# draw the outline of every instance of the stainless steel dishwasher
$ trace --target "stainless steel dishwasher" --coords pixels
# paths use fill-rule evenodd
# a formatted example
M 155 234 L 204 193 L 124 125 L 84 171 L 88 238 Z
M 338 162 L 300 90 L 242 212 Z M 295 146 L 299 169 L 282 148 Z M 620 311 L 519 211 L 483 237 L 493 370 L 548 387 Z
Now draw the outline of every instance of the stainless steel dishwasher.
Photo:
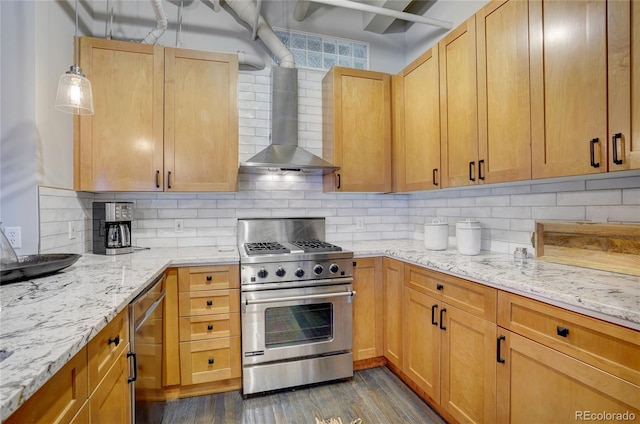
M 153 283 L 131 302 L 129 306 L 130 328 L 130 347 L 131 351 L 128 355 L 133 357 L 134 374 L 129 380 L 131 388 L 132 422 L 137 424 L 162 422 L 165 406 L 162 383 L 163 335 L 164 301 L 166 293 L 165 284 L 166 274 L 164 274 Z

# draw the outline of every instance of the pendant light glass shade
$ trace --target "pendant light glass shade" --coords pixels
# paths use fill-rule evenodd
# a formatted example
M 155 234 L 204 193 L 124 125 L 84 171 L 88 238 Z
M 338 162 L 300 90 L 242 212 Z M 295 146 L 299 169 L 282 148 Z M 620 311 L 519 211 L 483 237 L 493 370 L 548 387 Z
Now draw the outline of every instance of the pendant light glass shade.
M 75 42 L 74 63 L 67 72 L 60 77 L 55 104 L 56 109 L 68 113 L 79 115 L 92 115 L 94 112 L 91 85 L 90 81 L 86 78 L 78 64 L 78 53 L 79 49 L 78 42 L 78 0 L 75 0 Z
M 57 109 L 63 112 L 79 115 L 90 115 L 94 113 L 91 85 L 90 81 L 85 77 L 79 66 L 73 65 L 67 72 L 60 77 L 55 105 Z

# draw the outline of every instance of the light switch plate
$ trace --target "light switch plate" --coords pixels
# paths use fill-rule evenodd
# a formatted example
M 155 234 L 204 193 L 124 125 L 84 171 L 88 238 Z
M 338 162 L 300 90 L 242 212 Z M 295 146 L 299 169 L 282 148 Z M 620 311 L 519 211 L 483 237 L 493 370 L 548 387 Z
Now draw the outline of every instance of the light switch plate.
M 5 235 L 11 245 L 14 249 L 19 248 L 21 248 L 21 227 L 5 227 Z

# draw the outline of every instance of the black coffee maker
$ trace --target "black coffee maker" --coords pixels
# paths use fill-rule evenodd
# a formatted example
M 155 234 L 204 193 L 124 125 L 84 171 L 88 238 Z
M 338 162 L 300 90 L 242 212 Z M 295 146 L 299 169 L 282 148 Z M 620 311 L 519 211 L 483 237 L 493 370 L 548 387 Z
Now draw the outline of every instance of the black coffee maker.
M 98 254 L 114 255 L 134 252 L 131 240 L 131 224 L 133 217 L 133 202 L 93 202 L 93 253 Z

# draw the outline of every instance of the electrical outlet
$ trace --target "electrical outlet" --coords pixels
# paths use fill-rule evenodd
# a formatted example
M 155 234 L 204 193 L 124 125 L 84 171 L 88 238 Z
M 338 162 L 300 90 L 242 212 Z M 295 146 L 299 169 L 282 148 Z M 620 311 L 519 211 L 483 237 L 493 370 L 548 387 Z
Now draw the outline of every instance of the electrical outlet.
M 364 217 L 356 217 L 356 229 L 359 230 L 364 230 Z
M 21 248 L 21 227 L 5 227 L 5 235 L 11 245 L 14 249 L 19 248 Z
M 177 233 L 182 233 L 184 230 L 183 224 L 183 220 L 181 219 L 175 219 L 174 224 L 174 232 Z
M 70 221 L 68 223 L 68 234 L 69 240 L 75 239 L 77 237 L 77 233 L 75 223 L 76 222 Z

